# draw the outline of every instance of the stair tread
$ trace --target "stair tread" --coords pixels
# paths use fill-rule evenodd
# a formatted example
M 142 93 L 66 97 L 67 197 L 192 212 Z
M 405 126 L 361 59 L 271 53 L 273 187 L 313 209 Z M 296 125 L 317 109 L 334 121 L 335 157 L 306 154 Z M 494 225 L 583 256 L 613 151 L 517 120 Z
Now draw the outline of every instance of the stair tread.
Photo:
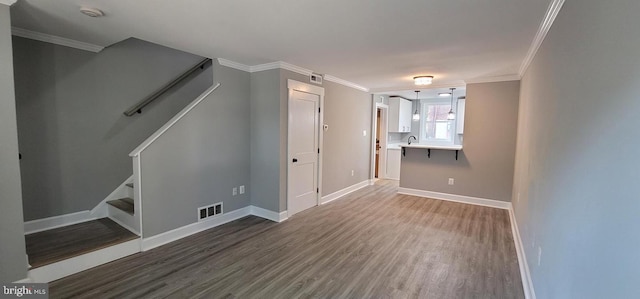
M 133 183 L 127 183 L 126 186 L 132 188 L 134 187 Z
M 115 200 L 107 201 L 108 204 L 125 212 L 131 215 L 134 215 L 134 206 L 133 199 L 129 198 L 122 198 Z

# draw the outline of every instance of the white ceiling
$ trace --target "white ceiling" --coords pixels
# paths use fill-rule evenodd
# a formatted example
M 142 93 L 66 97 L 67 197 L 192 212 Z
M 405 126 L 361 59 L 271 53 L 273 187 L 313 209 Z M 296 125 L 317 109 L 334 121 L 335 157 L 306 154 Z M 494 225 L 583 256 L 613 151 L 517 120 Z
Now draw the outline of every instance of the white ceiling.
M 376 91 L 413 89 L 412 77 L 416 75 L 435 75 L 434 86 L 458 85 L 465 81 L 490 77 L 516 75 L 552 0 L 405 0 L 399 1 L 373 0 L 281 0 L 277 1 L 245 0 L 226 1 L 198 0 L 165 1 L 143 0 L 127 1 L 123 0 L 19 0 L 12 8 L 12 26 L 103 46 L 109 45 L 131 36 L 211 58 L 223 58 L 251 66 L 278 61 L 282 61 L 353 82 Z M 106 17 L 90 18 L 79 13 L 80 4 L 104 10 Z
M 374 94 L 378 95 L 399 96 L 409 100 L 416 100 L 416 90 L 420 91 L 418 94 L 418 99 L 425 99 L 442 98 L 437 94 L 442 93 L 449 93 L 451 89 L 447 88 L 434 88 L 430 89 L 419 89 L 403 90 L 393 91 L 379 92 Z M 457 97 L 466 95 L 466 86 L 458 86 L 454 91 L 454 99 L 457 99 Z M 450 99 L 450 96 L 441 97 L 445 99 Z

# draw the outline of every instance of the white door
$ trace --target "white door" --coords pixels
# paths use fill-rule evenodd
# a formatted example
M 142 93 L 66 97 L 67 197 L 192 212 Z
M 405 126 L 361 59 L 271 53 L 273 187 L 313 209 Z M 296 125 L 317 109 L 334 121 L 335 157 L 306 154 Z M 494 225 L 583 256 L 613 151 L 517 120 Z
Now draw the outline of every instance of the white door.
M 318 204 L 318 179 L 319 145 L 319 115 L 320 95 L 301 91 L 290 88 L 289 97 L 289 116 L 288 155 L 289 159 L 288 174 L 288 212 L 290 216 L 296 213 L 315 206 Z

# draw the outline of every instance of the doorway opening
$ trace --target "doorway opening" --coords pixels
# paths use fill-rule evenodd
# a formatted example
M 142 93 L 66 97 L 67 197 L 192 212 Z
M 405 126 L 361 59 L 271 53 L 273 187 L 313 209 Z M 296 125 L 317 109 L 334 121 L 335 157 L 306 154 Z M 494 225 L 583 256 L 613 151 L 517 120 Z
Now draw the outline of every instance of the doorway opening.
M 371 176 L 372 180 L 379 179 L 385 179 L 386 177 L 387 152 L 388 122 L 388 105 L 376 102 L 372 114 L 372 133 L 372 148 L 371 155 L 372 159 L 371 164 Z

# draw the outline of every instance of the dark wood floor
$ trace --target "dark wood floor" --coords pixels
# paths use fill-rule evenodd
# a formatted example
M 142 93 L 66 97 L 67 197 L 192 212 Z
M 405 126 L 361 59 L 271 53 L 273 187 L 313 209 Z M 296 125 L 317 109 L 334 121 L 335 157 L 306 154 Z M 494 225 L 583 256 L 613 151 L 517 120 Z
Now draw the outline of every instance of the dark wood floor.
M 139 237 L 107 218 L 103 218 L 95 220 L 36 233 L 30 234 L 25 236 L 27 253 L 31 267 L 36 268 L 80 255 L 124 242 L 137 238 Z
M 396 194 L 397 184 L 383 181 L 375 186 L 366 187 L 332 203 L 305 211 L 280 224 L 250 216 L 143 253 L 138 254 L 50 283 L 51 298 L 307 298 L 524 298 L 507 210 L 503 210 Z

